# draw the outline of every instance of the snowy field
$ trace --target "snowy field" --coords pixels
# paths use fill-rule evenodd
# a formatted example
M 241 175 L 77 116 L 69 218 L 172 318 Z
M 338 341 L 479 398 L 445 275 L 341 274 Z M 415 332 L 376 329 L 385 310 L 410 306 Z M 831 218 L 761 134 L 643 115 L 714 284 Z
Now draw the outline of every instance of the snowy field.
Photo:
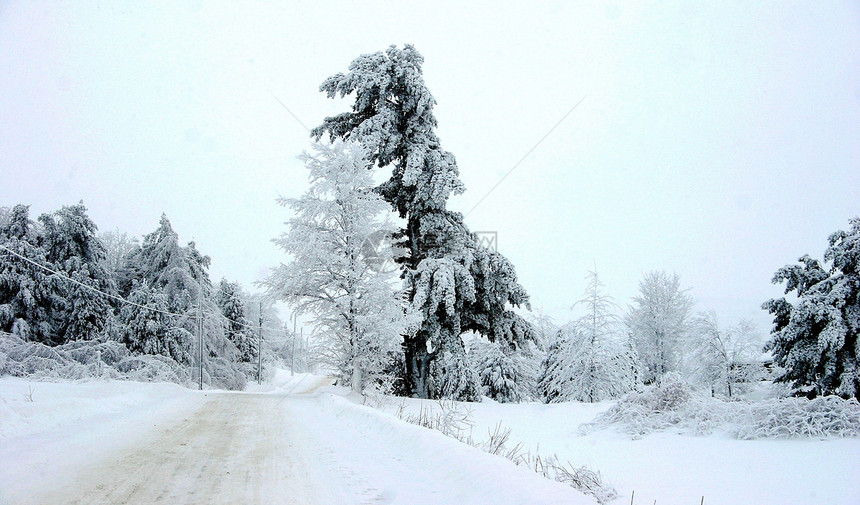
M 592 404 L 565 403 L 559 404 L 500 404 L 485 399 L 484 403 L 470 404 L 473 438 L 481 440 L 499 423 L 511 429 L 510 445 L 522 442 L 524 450 L 545 456 L 555 454 L 577 467 L 584 465 L 601 472 L 604 481 L 614 487 L 620 496 L 614 503 L 628 504 L 634 491 L 636 504 L 700 504 L 703 496 L 706 504 L 735 505 L 799 505 L 826 504 L 857 505 L 860 501 L 860 480 L 857 475 L 860 458 L 860 439 L 800 440 L 738 440 L 724 434 L 693 436 L 665 432 L 648 435 L 638 440 L 610 428 L 581 436 L 578 427 L 609 407 L 612 403 Z M 384 409 L 394 412 L 401 410 L 414 414 L 423 409 L 439 409 L 438 403 L 418 400 L 391 399 Z
M 13 378 L 0 378 L 0 501 L 3 505 L 41 503 L 151 503 L 163 498 L 170 503 L 318 503 L 489 504 L 594 503 L 576 491 L 437 433 L 399 420 L 397 416 L 440 407 L 437 403 L 385 397 L 375 409 L 358 404 L 362 399 L 330 385 L 325 377 L 279 373 L 271 383 L 249 386 L 249 392 L 193 391 L 175 385 L 109 381 L 47 383 Z M 498 423 L 511 428 L 511 443 L 523 442 L 523 449 L 597 469 L 620 494 L 615 503 L 628 504 L 635 489 L 635 503 L 681 504 L 706 504 L 853 505 L 860 503 L 860 481 L 856 477 L 860 448 L 859 439 L 740 441 L 723 434 L 697 437 L 661 432 L 637 440 L 611 429 L 580 435 L 579 425 L 590 421 L 610 404 L 499 404 L 487 401 L 469 405 L 472 437 L 479 440 Z

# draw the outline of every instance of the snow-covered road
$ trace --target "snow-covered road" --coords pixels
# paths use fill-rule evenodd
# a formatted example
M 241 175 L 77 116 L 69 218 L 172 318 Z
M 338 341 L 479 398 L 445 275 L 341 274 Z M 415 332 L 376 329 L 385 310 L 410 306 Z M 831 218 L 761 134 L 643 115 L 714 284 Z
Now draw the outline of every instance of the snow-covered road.
M 308 456 L 314 454 L 306 449 L 306 437 L 291 430 L 290 417 L 295 416 L 295 408 L 287 405 L 286 398 L 265 395 L 215 394 L 196 412 L 168 427 L 157 430 L 142 444 L 115 459 L 103 460 L 84 469 L 71 487 L 64 487 L 37 498 L 40 503 L 98 504 L 135 504 L 270 503 L 311 504 L 320 503 L 326 489 L 314 488 L 315 481 L 307 478 Z
M 86 423 L 85 431 L 102 432 L 103 436 L 88 439 L 86 434 L 70 436 L 68 441 L 37 433 L 32 436 L 6 440 L 10 444 L 0 450 L 0 457 L 7 458 L 0 466 L 6 478 L 0 477 L 0 504 L 229 504 L 328 504 L 337 505 L 381 503 L 426 504 L 570 504 L 595 502 L 566 486 L 545 480 L 496 456 L 488 455 L 424 428 L 406 424 L 389 415 L 353 403 L 334 393 L 314 391 L 323 384 L 319 378 L 307 377 L 267 394 L 212 392 L 190 396 L 187 391 L 178 394 L 196 401 L 194 408 L 172 410 L 172 416 L 154 424 L 125 421 L 126 429 L 110 430 L 111 416 Z M 80 452 L 83 438 L 114 448 Z M 54 450 L 61 460 L 56 467 L 45 466 Z M 16 444 L 23 452 L 16 462 Z M 139 430 L 131 437 L 127 429 Z M 125 445 L 115 438 L 127 438 Z

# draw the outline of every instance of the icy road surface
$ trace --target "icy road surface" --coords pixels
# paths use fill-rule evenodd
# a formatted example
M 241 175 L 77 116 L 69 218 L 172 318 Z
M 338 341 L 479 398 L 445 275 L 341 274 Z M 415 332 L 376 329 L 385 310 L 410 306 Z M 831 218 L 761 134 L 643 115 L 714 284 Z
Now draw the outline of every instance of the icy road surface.
M 193 407 L 170 406 L 168 419 L 136 424 L 132 415 L 115 421 L 109 414 L 80 422 L 82 433 L 62 438 L 62 429 L 4 440 L 9 445 L 0 449 L 0 505 L 9 504 L 267 504 L 338 505 L 388 503 L 409 504 L 560 504 L 595 503 L 570 488 L 541 478 L 498 457 L 489 455 L 438 434 L 351 402 L 331 392 L 316 392 L 325 379 L 309 376 L 268 394 L 214 392 L 190 394 L 187 390 L 174 393 Z

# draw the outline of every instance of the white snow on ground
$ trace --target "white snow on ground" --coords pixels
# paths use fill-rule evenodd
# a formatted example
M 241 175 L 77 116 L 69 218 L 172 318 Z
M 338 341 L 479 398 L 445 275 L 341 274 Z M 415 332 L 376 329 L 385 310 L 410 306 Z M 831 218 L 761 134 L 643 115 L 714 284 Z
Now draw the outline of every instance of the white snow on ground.
M 279 373 L 270 384 L 252 385 L 248 393 L 188 390 L 172 385 L 106 381 L 75 383 L 46 383 L 7 378 L 0 379 L 0 504 L 69 503 L 242 503 L 347 504 L 356 503 L 437 504 L 582 504 L 594 502 L 576 491 L 434 432 L 400 421 L 393 416 L 346 400 L 344 390 L 329 387 L 327 378 Z
M 453 504 L 489 504 L 594 503 L 577 492 L 430 430 L 402 422 L 393 415 L 402 403 L 409 412 L 438 407 L 435 402 L 389 398 L 384 412 L 357 404 L 361 399 L 343 389 L 331 387 L 329 378 L 279 371 L 269 383 L 248 385 L 249 392 L 193 391 L 175 385 L 109 381 L 49 383 L 12 378 L 0 378 L 0 505 L 47 503 L 242 503 L 349 504 L 354 503 Z M 632 490 L 637 504 L 698 504 L 704 495 L 706 504 L 808 505 L 812 504 L 855 505 L 860 503 L 860 482 L 856 476 L 860 439 L 740 441 L 721 435 L 698 437 L 659 432 L 635 441 L 611 429 L 580 436 L 578 429 L 610 404 L 500 404 L 489 401 L 470 405 L 474 439 L 480 439 L 499 422 L 512 429 L 511 443 L 523 442 L 524 448 L 596 469 L 620 494 L 615 503 L 629 503 Z
M 578 429 L 580 424 L 590 422 L 599 413 L 609 408 L 612 403 L 592 404 L 568 403 L 546 405 L 539 403 L 499 404 L 486 399 L 483 403 L 470 404 L 473 439 L 482 440 L 499 423 L 512 429 L 509 447 L 522 441 L 524 450 L 549 455 L 556 453 L 561 460 L 600 471 L 605 481 L 615 487 L 620 496 L 614 503 L 630 503 L 631 493 L 635 491 L 635 504 L 699 504 L 704 495 L 704 504 L 735 505 L 814 505 L 860 505 L 860 480 L 857 475 L 860 458 L 860 439 L 737 440 L 721 434 L 702 437 L 676 434 L 669 432 L 655 433 L 638 440 L 610 429 L 580 436 Z M 386 411 L 393 412 L 405 405 L 405 413 L 416 413 L 422 408 L 439 409 L 438 403 L 409 399 L 391 399 L 385 406 Z
M 5 377 L 0 380 L 0 505 L 23 503 L 26 498 L 47 487 L 63 488 L 72 484 L 77 473 L 91 464 L 127 450 L 142 441 L 149 431 L 164 426 L 200 407 L 206 398 L 203 394 L 173 384 L 112 381 L 77 382 L 41 382 Z

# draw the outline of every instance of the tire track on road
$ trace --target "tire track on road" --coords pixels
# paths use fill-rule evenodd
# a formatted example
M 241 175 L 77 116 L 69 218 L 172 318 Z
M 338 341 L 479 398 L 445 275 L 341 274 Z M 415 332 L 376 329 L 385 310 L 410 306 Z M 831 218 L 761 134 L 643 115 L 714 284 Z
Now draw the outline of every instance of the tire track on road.
M 24 503 L 67 503 L 71 505 L 102 505 L 122 503 L 132 505 L 171 504 L 285 504 L 308 505 L 320 503 L 321 490 L 313 486 L 320 484 L 307 478 L 308 456 L 295 446 L 286 414 L 287 410 L 281 404 L 284 396 L 216 393 L 197 411 L 167 428 L 155 431 L 151 439 L 133 450 L 109 460 L 99 462 L 83 471 L 72 487 L 54 491 Z

